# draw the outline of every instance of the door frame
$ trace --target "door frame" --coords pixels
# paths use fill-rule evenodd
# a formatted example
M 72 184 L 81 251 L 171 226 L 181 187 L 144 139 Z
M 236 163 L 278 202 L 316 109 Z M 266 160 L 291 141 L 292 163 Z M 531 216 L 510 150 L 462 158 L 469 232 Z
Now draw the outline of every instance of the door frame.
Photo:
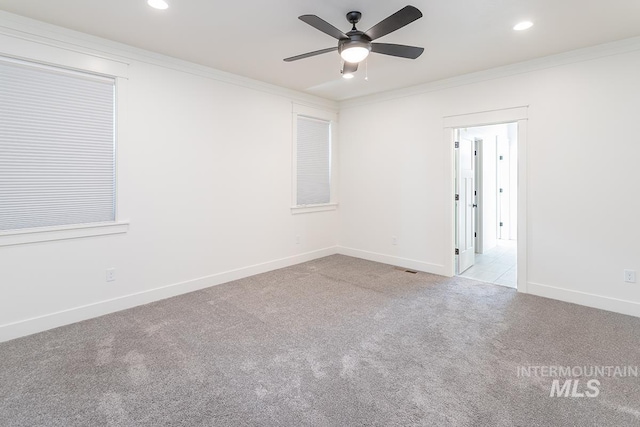
M 443 140 L 446 145 L 445 154 L 445 233 L 449 237 L 445 239 L 445 258 L 444 270 L 449 277 L 455 276 L 455 144 L 455 128 L 473 127 L 516 122 L 518 127 L 517 134 L 518 160 L 517 158 L 518 174 L 517 192 L 518 196 L 517 209 L 517 288 L 518 292 L 527 293 L 527 241 L 528 237 L 527 214 L 527 139 L 528 105 L 510 108 L 447 116 L 443 117 Z

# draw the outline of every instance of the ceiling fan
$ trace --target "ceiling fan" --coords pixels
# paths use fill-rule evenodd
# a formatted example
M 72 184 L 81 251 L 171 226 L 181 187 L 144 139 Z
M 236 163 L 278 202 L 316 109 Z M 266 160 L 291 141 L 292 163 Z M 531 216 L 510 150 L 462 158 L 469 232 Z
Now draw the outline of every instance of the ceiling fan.
M 362 14 L 356 10 L 347 13 L 346 18 L 352 24 L 352 28 L 349 32 L 345 33 L 315 15 L 303 15 L 298 17 L 302 21 L 338 40 L 338 46 L 314 51 L 283 59 L 286 63 L 334 51 L 338 51 L 345 62 L 342 70 L 343 76 L 352 75 L 358 69 L 358 63 L 364 60 L 370 52 L 411 59 L 416 59 L 423 53 L 424 48 L 412 46 L 383 43 L 374 43 L 373 41 L 399 29 L 422 17 L 422 13 L 416 7 L 407 6 L 388 17 L 364 32 L 356 29 L 356 24 L 360 21 Z

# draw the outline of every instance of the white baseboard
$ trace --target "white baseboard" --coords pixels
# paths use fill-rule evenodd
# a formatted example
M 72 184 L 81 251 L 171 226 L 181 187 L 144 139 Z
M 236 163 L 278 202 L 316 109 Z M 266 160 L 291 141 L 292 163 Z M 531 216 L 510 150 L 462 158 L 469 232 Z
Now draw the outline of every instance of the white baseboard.
M 640 303 L 592 294 L 546 285 L 531 282 L 527 282 L 527 293 L 529 294 L 600 309 L 619 313 L 637 317 L 640 317 Z M 433 264 L 415 260 L 339 246 L 337 246 L 337 253 L 358 258 L 379 262 L 425 272 L 446 276 L 447 274 L 443 265 Z
M 6 341 L 104 315 L 126 309 L 202 289 L 235 280 L 313 260 L 338 253 L 336 246 L 258 264 L 177 283 L 141 292 L 65 310 L 0 326 L 0 342 Z
M 392 265 L 419 271 L 446 276 L 445 268 L 443 265 L 427 263 L 426 262 L 383 254 L 356 249 L 339 246 L 337 248 L 337 253 L 340 254 L 368 260 Z
M 562 301 L 605 310 L 633 316 L 640 317 L 640 303 L 592 294 L 546 285 L 529 282 L 527 284 L 527 293 L 534 295 Z
M 415 260 L 344 247 L 336 246 L 305 253 L 194 279 L 116 298 L 53 313 L 0 326 L 0 342 L 6 341 L 119 311 L 228 282 L 336 254 L 340 254 L 445 276 L 444 266 Z M 628 301 L 545 285 L 528 282 L 527 293 L 539 296 L 624 314 L 640 317 L 640 303 Z

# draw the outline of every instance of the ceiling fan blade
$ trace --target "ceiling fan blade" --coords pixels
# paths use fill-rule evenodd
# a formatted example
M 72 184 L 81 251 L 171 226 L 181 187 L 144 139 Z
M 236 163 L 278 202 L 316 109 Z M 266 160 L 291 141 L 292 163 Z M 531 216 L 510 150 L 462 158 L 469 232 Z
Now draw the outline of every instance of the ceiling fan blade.
M 337 39 L 346 39 L 349 37 L 338 29 L 322 19 L 315 15 L 303 15 L 298 17 L 299 19 L 317 29 Z
M 343 66 L 342 73 L 344 74 L 351 73 L 351 74 L 356 72 L 358 68 L 358 63 L 350 63 L 345 61 Z
M 284 59 L 285 62 L 290 62 L 294 61 L 311 57 L 322 54 L 327 53 L 338 50 L 338 47 L 330 47 L 332 48 L 328 48 L 311 52 L 307 52 L 307 53 L 287 58 Z
M 407 6 L 378 23 L 364 33 L 373 40 L 374 40 L 397 30 L 422 17 L 422 12 L 413 6 Z
M 377 53 L 393 56 L 414 59 L 418 58 L 423 52 L 425 48 L 412 46 L 394 44 L 378 43 L 371 43 L 371 51 Z

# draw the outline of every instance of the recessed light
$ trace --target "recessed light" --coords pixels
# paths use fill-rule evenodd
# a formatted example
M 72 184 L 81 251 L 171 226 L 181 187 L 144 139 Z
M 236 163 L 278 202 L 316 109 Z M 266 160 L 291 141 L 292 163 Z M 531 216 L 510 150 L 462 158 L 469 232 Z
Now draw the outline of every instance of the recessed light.
M 147 0 L 148 5 L 154 8 L 158 9 L 163 10 L 168 8 L 168 5 L 166 1 L 162 0 Z
M 517 24 L 512 28 L 517 31 L 522 31 L 531 28 L 533 25 L 533 23 L 529 21 L 524 21 Z

